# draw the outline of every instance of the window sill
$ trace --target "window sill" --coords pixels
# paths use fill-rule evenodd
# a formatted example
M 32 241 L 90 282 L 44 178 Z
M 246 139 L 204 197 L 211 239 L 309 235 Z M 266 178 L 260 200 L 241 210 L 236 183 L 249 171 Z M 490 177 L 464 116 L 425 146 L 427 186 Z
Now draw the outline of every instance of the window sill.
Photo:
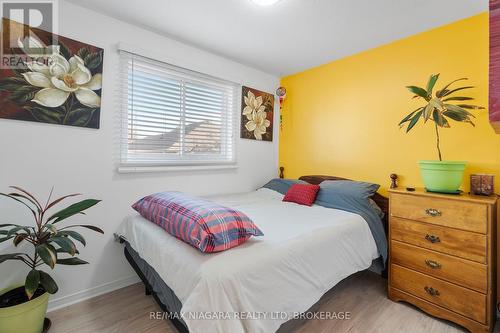
M 180 166 L 122 166 L 118 168 L 118 173 L 144 173 L 167 172 L 172 172 L 193 171 L 216 170 L 237 169 L 239 165 L 233 164 L 227 165 L 202 165 Z

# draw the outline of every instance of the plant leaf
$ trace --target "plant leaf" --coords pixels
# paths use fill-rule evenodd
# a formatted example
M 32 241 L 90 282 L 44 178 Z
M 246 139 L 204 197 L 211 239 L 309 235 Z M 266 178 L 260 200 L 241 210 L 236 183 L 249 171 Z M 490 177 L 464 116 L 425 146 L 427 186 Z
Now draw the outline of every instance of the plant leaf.
M 52 237 L 46 242 L 53 242 L 60 246 L 63 250 L 73 256 L 74 256 L 76 251 L 76 247 L 74 243 L 69 239 L 66 237 Z
M 32 298 L 40 283 L 40 274 L 38 270 L 32 269 L 28 274 L 25 281 L 25 291 L 28 298 L 28 300 Z
M 89 263 L 76 257 L 72 258 L 60 259 L 57 260 L 57 264 L 66 265 L 80 265 L 87 264 Z
M 23 230 L 27 232 L 29 235 L 30 231 L 28 228 L 29 227 L 22 226 L 18 226 L 9 230 L 6 237 L 15 236 L 18 231 Z
M 432 91 L 438 79 L 440 74 L 439 73 L 437 74 L 433 74 L 431 75 L 427 84 L 427 94 L 428 96 L 432 96 Z
M 54 294 L 58 291 L 58 287 L 56 283 L 50 275 L 42 271 L 39 271 L 40 275 L 40 283 L 46 291 L 50 294 Z
M 35 213 L 34 209 L 24 202 L 12 196 L 2 193 L 0 193 L 0 196 L 4 196 L 16 201 L 22 204 L 28 208 L 32 213 L 36 221 L 37 217 L 36 212 Z
M 470 123 L 470 120 L 468 116 L 460 112 L 448 110 L 448 111 L 443 112 L 443 115 L 456 121 L 461 122 L 465 122 L 469 121 Z
M 86 242 L 83 236 L 79 233 L 75 231 L 65 230 L 66 231 L 61 231 L 60 234 L 69 236 L 70 237 L 78 241 L 84 246 L 86 246 Z
M 444 92 L 445 94 L 448 90 L 447 89 L 454 83 L 458 81 L 464 80 L 468 80 L 468 78 L 460 78 L 451 82 L 444 87 L 440 90 L 436 92 L 436 97 L 440 98 L 444 96 Z
M 416 95 L 425 99 L 428 100 L 429 98 L 428 94 L 426 90 L 420 87 L 414 86 L 407 86 L 407 88 L 408 90 Z
M 13 242 L 16 247 L 25 239 L 30 235 L 27 234 L 19 234 L 15 236 Z
M 33 200 L 39 209 L 42 210 L 42 206 L 39 202 L 32 194 L 21 188 L 17 186 L 10 186 L 10 188 L 12 188 L 23 193 Z
M 46 210 L 50 209 L 51 208 L 67 198 L 82 195 L 80 194 L 70 194 L 57 199 L 52 202 L 47 206 Z
M 422 110 L 418 112 L 413 116 L 413 117 L 410 122 L 407 128 L 406 133 L 407 133 L 415 126 L 422 115 L 423 114 L 423 110 Z
M 99 200 L 91 199 L 87 199 L 74 204 L 73 204 L 66 208 L 56 213 L 49 218 L 48 221 L 55 219 L 55 220 L 53 224 L 57 223 L 67 218 L 77 214 L 95 205 L 101 201 Z
M 15 236 L 10 236 L 8 237 L 0 238 L 0 243 L 2 243 L 9 240 Z
M 461 101 L 470 100 L 474 100 L 474 98 L 470 97 L 456 96 L 458 97 L 450 97 L 442 100 L 445 101 Z
M 405 118 L 404 117 L 402 121 L 397 125 L 401 127 L 404 123 L 408 122 L 416 112 L 422 109 L 422 107 L 421 107 L 408 114 Z
M 85 228 L 98 232 L 102 234 L 104 234 L 104 231 L 101 229 L 97 227 L 90 225 L 73 225 L 63 228 L 65 229 L 73 227 L 81 227 Z
M 473 114 L 466 110 L 456 105 L 449 104 L 445 104 L 446 109 L 449 110 L 465 114 L 474 118 L 476 117 Z
M 474 86 L 464 86 L 466 87 L 462 87 L 451 90 L 445 92 L 442 96 L 443 97 L 450 95 L 458 91 L 461 91 L 462 90 L 474 88 Z
M 433 104 L 431 103 L 430 103 L 426 105 L 423 112 L 424 122 L 427 122 L 430 118 L 432 115 L 433 111 L 435 108 Z
M 485 107 L 472 105 L 470 105 L 464 104 L 460 104 L 456 106 L 460 107 L 464 109 L 483 110 L 485 109 Z
M 57 260 L 57 256 L 56 251 L 52 245 L 48 244 L 42 244 L 37 246 L 36 247 L 36 252 L 47 265 L 53 269 L 55 265 Z
M 10 254 L 0 255 L 0 263 L 2 263 L 8 260 L 22 260 L 22 257 L 19 257 L 24 254 L 22 253 L 12 253 Z

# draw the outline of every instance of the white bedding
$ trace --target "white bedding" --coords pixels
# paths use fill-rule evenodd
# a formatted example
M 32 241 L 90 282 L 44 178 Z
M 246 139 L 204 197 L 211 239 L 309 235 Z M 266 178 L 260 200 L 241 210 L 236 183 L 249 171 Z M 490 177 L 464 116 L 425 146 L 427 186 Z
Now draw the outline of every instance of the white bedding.
M 379 255 L 373 237 L 365 220 L 357 214 L 318 206 L 308 207 L 282 202 L 283 195 L 271 190 L 261 189 L 251 193 L 210 197 L 214 201 L 241 211 L 248 215 L 264 233 L 264 237 L 254 237 L 241 246 L 216 254 L 203 254 L 196 249 L 168 234 L 161 228 L 138 215 L 130 216 L 120 227 L 119 234 L 124 235 L 134 250 L 154 268 L 168 286 L 172 289 L 183 304 L 184 319 L 191 333 L 249 333 L 274 332 L 288 319 L 283 314 L 303 313 L 320 299 L 322 295 L 346 277 L 358 271 L 367 269 Z M 206 320 L 209 315 L 214 315 L 221 320 Z M 193 314 L 200 315 L 199 319 L 193 318 Z M 240 319 L 245 315 L 250 319 Z

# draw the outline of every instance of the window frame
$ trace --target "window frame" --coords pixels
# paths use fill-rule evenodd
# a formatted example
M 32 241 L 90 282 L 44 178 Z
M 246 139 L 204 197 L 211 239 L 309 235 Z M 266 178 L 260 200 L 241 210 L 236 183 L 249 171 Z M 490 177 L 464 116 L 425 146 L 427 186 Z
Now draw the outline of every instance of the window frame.
M 185 68 L 170 64 L 166 62 L 125 49 L 119 47 L 120 96 L 121 122 L 119 140 L 120 147 L 118 169 L 119 173 L 138 172 L 150 172 L 175 170 L 201 170 L 237 168 L 237 135 L 238 102 L 241 98 L 241 84 L 226 80 Z M 130 61 L 138 60 L 153 66 L 158 65 L 157 70 L 165 69 L 178 74 L 181 78 L 186 76 L 187 80 L 179 79 L 181 89 L 180 98 L 181 104 L 186 102 L 186 85 L 204 84 L 222 87 L 221 91 L 225 97 L 225 110 L 221 116 L 221 154 L 186 154 L 181 146 L 178 156 L 163 154 L 162 159 L 150 157 L 152 153 L 136 154 L 130 152 L 128 139 L 130 138 L 129 117 L 134 115 L 130 112 L 131 103 L 129 99 L 131 94 L 129 85 L 130 81 L 130 67 L 134 71 L 133 65 L 129 65 Z M 180 124 L 186 115 L 186 108 L 184 104 L 180 109 Z M 164 73 L 167 78 L 177 80 L 175 76 L 170 77 Z M 185 127 L 181 125 L 178 129 L 183 132 Z M 181 141 L 186 137 L 181 134 Z M 135 155 L 135 158 L 130 158 L 130 155 Z

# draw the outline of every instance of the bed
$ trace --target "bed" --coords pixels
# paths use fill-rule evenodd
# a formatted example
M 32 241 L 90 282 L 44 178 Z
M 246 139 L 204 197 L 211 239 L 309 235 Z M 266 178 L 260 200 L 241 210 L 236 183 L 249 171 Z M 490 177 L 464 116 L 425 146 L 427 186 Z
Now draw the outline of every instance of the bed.
M 306 311 L 341 280 L 359 271 L 368 269 L 380 255 L 371 232 L 365 220 L 359 215 L 344 211 L 316 206 L 306 207 L 282 201 L 283 194 L 263 188 L 253 192 L 224 196 L 211 196 L 211 200 L 241 211 L 250 216 L 265 233 L 264 237 L 255 237 L 234 249 L 214 254 L 203 254 L 196 249 L 168 234 L 164 230 L 137 214 L 127 218 L 118 231 L 121 240 L 125 245 L 125 256 L 145 284 L 147 293 L 153 295 L 160 306 L 180 332 L 232 332 L 275 332 L 286 322 Z M 343 178 L 324 176 L 305 176 L 300 179 L 315 185 L 325 180 L 338 180 Z M 388 200 L 377 193 L 373 199 L 387 215 Z

